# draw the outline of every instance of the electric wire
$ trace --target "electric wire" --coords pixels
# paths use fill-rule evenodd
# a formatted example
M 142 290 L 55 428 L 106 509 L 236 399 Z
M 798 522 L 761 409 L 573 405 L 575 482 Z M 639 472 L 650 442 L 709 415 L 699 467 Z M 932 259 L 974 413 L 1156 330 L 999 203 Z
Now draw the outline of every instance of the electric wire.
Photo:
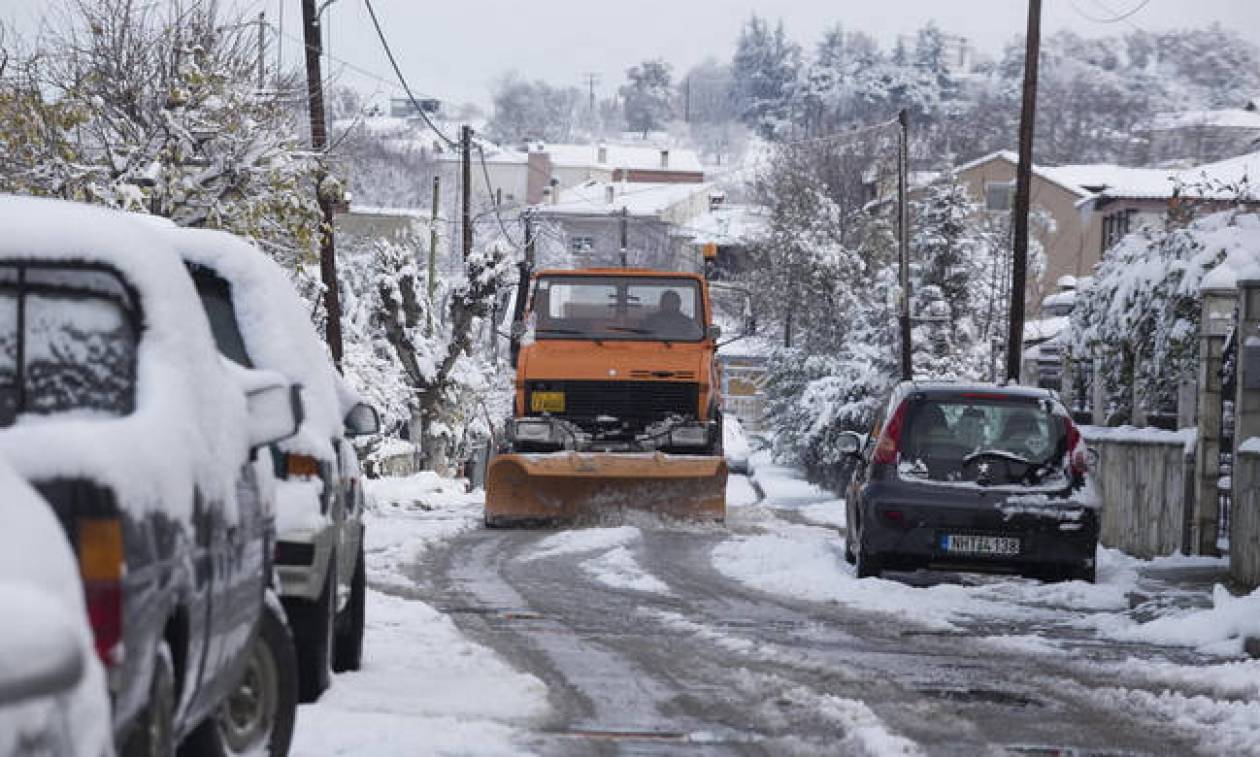
M 370 0 L 364 0 L 365 4 L 383 48 L 397 76 L 398 80 L 411 103 L 426 125 L 450 147 L 455 147 L 458 143 L 446 135 L 434 125 L 421 105 L 413 94 L 400 68 L 384 34 L 373 6 Z
M 1140 0 L 1136 6 L 1128 11 L 1116 14 L 1111 18 L 1101 18 L 1088 14 L 1079 7 L 1075 0 L 1071 0 L 1071 5 L 1076 12 L 1085 19 L 1096 23 L 1107 24 L 1118 23 L 1127 20 L 1142 10 L 1149 4 L 1150 0 Z M 1104 4 L 1095 0 L 1095 3 L 1109 12 L 1116 13 L 1115 11 Z

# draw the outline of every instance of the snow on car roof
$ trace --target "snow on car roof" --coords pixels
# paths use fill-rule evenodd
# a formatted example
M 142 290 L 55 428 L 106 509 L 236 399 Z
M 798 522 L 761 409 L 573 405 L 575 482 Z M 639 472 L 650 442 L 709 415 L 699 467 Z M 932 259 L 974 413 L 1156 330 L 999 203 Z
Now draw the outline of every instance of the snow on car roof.
M 191 280 L 158 228 L 125 213 L 65 201 L 0 195 L 0 260 L 86 262 L 113 267 L 139 294 L 143 315 L 142 336 L 138 346 L 135 409 L 125 417 L 23 415 L 12 427 L 0 429 L 0 450 L 27 479 L 87 478 L 113 489 L 121 506 L 139 511 L 160 510 L 170 517 L 186 521 L 192 515 L 194 484 L 204 497 L 234 502 L 237 471 L 248 450 L 244 394 L 224 370 Z
M 303 387 L 305 418 L 297 435 L 279 444 L 287 450 L 313 455 L 325 460 L 334 460 L 331 439 L 341 436 L 345 411 L 336 383 L 336 371 L 324 343 L 317 335 L 305 305 L 296 293 L 289 278 L 274 261 L 252 244 L 230 233 L 213 230 L 180 228 L 168 231 L 168 238 L 183 260 L 207 267 L 228 281 L 237 322 L 251 360 L 256 367 L 277 371 Z

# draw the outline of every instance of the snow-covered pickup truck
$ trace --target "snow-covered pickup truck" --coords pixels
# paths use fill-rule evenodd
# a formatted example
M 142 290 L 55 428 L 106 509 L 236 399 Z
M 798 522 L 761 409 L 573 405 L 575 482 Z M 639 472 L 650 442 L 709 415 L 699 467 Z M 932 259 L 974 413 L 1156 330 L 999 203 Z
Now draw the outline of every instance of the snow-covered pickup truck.
M 274 540 L 270 461 L 260 451 L 294 432 L 301 407 L 283 377 L 240 369 L 219 356 L 193 286 L 164 237 L 127 214 L 58 201 L 0 196 L 0 417 L 0 452 L 50 503 L 76 555 L 97 655 L 104 665 L 112 707 L 112 733 L 122 755 L 168 755 L 182 742 L 185 755 L 261 750 L 285 754 L 295 713 L 296 674 L 291 641 L 276 602 L 266 602 Z
M 278 502 L 276 570 L 280 580 L 280 592 L 297 644 L 301 701 L 313 701 L 329 686 L 330 672 L 359 669 L 365 620 L 365 572 L 363 554 L 363 500 L 358 459 L 346 437 L 377 433 L 379 420 L 374 409 L 358 401 L 342 381 L 288 277 L 277 264 L 250 243 L 226 232 L 172 227 L 164 231 L 191 273 L 221 352 L 239 365 L 279 372 L 301 388 L 306 414 L 296 435 L 275 445 Z

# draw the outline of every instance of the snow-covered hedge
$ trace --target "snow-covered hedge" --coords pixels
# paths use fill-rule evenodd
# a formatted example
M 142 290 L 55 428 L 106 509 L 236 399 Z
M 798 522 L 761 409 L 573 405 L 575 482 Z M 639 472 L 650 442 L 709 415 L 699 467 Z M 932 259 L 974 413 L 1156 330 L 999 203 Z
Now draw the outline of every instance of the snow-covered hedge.
M 1109 425 L 1128 422 L 1135 401 L 1149 412 L 1175 412 L 1178 383 L 1196 377 L 1202 285 L 1219 286 L 1233 287 L 1235 270 L 1260 263 L 1260 215 L 1227 210 L 1198 219 L 1184 228 L 1165 230 L 1147 228 L 1128 236 L 1107 252 L 1091 282 L 1079 293 L 1072 319 L 1071 351 L 1074 358 L 1096 357 L 1102 360 L 1107 403 L 1106 416 Z

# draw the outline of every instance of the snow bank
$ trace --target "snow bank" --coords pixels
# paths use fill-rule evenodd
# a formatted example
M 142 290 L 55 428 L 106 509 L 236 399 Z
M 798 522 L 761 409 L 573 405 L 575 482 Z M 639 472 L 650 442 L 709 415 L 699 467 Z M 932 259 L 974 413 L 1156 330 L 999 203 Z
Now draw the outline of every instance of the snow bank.
M 0 196 L 0 260 L 92 262 L 113 266 L 137 291 L 143 312 L 143 329 L 138 349 L 135 411 L 124 417 L 21 417 L 12 428 L 0 429 L 0 450 L 27 479 L 90 478 L 113 489 L 122 506 L 142 511 L 159 509 L 174 519 L 187 520 L 192 514 L 194 484 L 206 498 L 235 503 L 235 481 L 248 450 L 245 396 L 222 366 L 193 284 L 159 228 L 121 212 L 54 200 Z
M 255 367 L 280 371 L 291 381 L 302 386 L 305 417 L 297 435 L 280 443 L 281 449 L 314 456 L 335 463 L 331 440 L 342 435 L 344 418 L 353 397 L 338 389 L 336 372 L 324 343 L 317 335 L 305 305 L 295 291 L 289 278 L 275 262 L 248 242 L 232 234 L 218 230 L 178 228 L 167 230 L 168 239 L 184 260 L 209 268 L 229 283 L 233 307 L 246 349 Z
M 0 532 L 0 606 L 6 609 L 7 638 L 24 637 L 29 641 L 62 642 L 76 643 L 85 663 L 82 679 L 65 696 L 0 708 L 0 755 L 18 754 L 14 741 L 50 726 L 60 731 L 63 725 L 74 736 L 70 754 L 80 757 L 96 757 L 112 751 L 111 709 L 105 686 L 104 671 L 95 652 L 93 637 L 89 626 L 77 562 L 63 530 L 47 503 L 0 459 L 0 520 L 4 525 Z M 0 649 L 0 679 L 23 663 L 5 656 L 17 650 Z M 66 621 L 74 637 L 68 640 L 50 635 Z M 16 646 L 29 653 L 31 647 L 24 643 Z
M 1110 627 L 1105 629 L 1112 636 L 1119 639 L 1166 645 L 1194 647 L 1205 653 L 1231 655 L 1241 654 L 1245 637 L 1249 636 L 1260 637 L 1260 588 L 1245 597 L 1233 597 L 1223 586 L 1217 585 L 1213 592 L 1213 606 L 1207 609 L 1176 614 L 1128 627 Z
M 292 751 L 293 757 L 323 757 L 327 755 L 362 755 L 366 757 L 408 757 L 419 754 L 517 755 L 522 750 L 511 742 L 516 731 L 510 724 L 526 725 L 544 718 L 548 712 L 546 686 L 534 676 L 515 672 L 490 650 L 466 640 L 448 617 L 421 602 L 405 600 L 370 590 L 367 597 L 367 636 L 362 670 L 337 676 L 317 703 L 299 708 Z

